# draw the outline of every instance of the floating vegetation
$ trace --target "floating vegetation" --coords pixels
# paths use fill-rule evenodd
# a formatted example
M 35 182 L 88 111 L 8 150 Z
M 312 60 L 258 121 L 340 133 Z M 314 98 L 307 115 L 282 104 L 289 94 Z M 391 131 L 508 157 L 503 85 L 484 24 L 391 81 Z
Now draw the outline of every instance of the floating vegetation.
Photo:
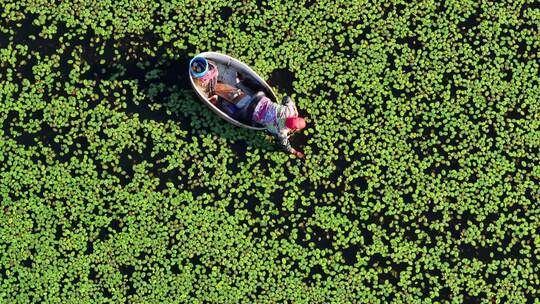
M 70 1 L 30 3 L 3 0 L 0 27 L 0 303 L 58 302 L 311 303 L 536 303 L 539 297 L 540 197 L 540 86 L 539 82 L 540 8 L 534 2 L 460 1 L 381 2 L 351 1 Z M 187 64 L 192 55 L 208 50 L 223 52 L 251 65 L 281 95 L 292 95 L 309 127 L 291 139 L 305 154 L 303 161 L 276 149 L 271 137 L 227 124 L 196 99 L 188 83 Z

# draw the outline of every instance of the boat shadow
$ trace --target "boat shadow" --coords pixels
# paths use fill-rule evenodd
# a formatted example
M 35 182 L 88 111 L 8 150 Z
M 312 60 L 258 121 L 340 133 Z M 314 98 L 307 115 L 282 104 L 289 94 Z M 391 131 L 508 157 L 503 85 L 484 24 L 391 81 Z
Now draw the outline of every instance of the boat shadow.
M 172 56 L 163 51 L 151 56 L 144 56 L 134 59 L 111 60 L 112 64 L 102 64 L 96 63 L 92 65 L 85 78 L 98 81 L 103 80 L 115 80 L 119 81 L 128 80 L 137 82 L 137 90 L 151 97 L 136 104 L 128 98 L 126 112 L 133 114 L 137 113 L 140 119 L 150 119 L 164 122 L 172 120 L 180 124 L 182 129 L 188 131 L 189 136 L 196 136 L 207 133 L 214 134 L 231 142 L 230 146 L 240 158 L 244 158 L 248 145 L 268 152 L 278 150 L 275 140 L 262 131 L 244 129 L 233 125 L 227 122 L 214 113 L 210 108 L 198 99 L 191 86 L 187 70 L 190 58 L 187 51 L 178 53 Z

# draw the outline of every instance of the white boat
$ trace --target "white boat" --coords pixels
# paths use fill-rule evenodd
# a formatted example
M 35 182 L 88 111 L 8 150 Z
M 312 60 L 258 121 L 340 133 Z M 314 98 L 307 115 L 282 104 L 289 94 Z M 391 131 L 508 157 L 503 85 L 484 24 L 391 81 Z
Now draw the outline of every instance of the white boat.
M 254 71 L 249 66 L 234 58 L 217 52 L 204 52 L 195 56 L 198 57 L 203 57 L 209 61 L 213 62 L 216 66 L 218 70 L 218 82 L 222 82 L 238 88 L 245 92 L 248 95 L 253 96 L 257 93 L 253 89 L 246 86 L 241 82 L 237 83 L 237 71 L 246 78 L 247 78 L 260 87 L 260 90 L 264 92 L 266 96 L 276 103 L 277 98 L 271 87 Z M 200 100 L 210 107 L 214 112 L 227 121 L 237 126 L 249 129 L 260 130 L 264 130 L 265 128 L 261 126 L 252 126 L 240 121 L 229 115 L 211 102 L 210 102 L 208 94 L 204 88 L 198 85 L 191 73 L 191 67 L 188 67 L 188 73 L 190 77 L 190 81 L 193 88 Z

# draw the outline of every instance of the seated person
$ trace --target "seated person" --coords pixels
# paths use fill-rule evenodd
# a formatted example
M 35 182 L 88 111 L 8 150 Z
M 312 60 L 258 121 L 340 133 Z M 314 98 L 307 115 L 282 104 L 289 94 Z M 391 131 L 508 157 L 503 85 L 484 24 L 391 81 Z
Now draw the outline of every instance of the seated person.
M 209 60 L 208 63 L 208 72 L 202 76 L 197 78 L 194 77 L 194 82 L 203 89 L 207 93 L 212 91 L 218 78 L 219 72 L 217 67 L 213 61 Z M 192 67 L 191 67 L 193 71 L 198 73 L 202 72 L 204 68 L 201 63 L 193 63 Z

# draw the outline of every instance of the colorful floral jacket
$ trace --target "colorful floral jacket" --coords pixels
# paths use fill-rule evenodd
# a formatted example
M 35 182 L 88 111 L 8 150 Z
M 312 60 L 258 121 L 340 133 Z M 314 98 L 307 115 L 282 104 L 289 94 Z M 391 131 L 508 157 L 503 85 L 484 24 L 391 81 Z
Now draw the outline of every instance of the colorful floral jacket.
M 277 137 L 279 143 L 283 149 L 291 153 L 295 151 L 290 144 L 289 139 L 289 130 L 285 124 L 285 120 L 289 117 L 298 117 L 298 112 L 294 102 L 290 101 L 283 105 L 273 102 L 267 97 L 263 97 L 255 108 L 253 114 L 253 120 L 258 123 L 266 127 L 266 130 Z

